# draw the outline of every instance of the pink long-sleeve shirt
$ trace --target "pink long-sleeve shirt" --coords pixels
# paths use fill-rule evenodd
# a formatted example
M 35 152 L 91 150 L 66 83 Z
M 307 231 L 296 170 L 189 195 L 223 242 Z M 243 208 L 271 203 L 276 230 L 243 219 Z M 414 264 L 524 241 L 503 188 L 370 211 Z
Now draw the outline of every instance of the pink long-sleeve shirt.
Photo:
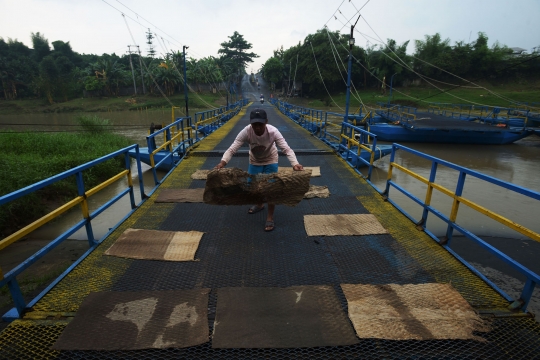
M 222 161 L 228 163 L 232 157 L 246 141 L 249 145 L 249 160 L 251 165 L 268 165 L 278 162 L 278 151 L 276 144 L 287 157 L 293 167 L 298 164 L 294 151 L 290 148 L 280 132 L 276 127 L 267 124 L 264 134 L 260 136 L 256 135 L 251 125 L 247 125 L 238 135 L 232 144 L 223 156 Z

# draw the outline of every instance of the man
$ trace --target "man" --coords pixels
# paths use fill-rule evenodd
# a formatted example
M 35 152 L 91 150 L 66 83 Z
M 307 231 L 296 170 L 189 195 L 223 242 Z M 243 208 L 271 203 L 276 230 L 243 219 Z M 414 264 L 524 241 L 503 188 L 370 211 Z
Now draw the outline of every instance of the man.
M 278 154 L 277 145 L 287 157 L 295 171 L 303 170 L 303 166 L 298 163 L 294 152 L 289 146 L 277 128 L 268 124 L 267 114 L 264 110 L 257 108 L 250 113 L 250 125 L 247 125 L 237 136 L 234 142 L 225 153 L 221 161 L 215 168 L 220 169 L 226 166 L 232 157 L 244 142 L 248 142 L 250 148 L 249 153 L 249 164 L 248 173 L 252 175 L 277 173 L 278 169 Z M 265 225 L 265 231 L 271 231 L 275 228 L 274 217 L 275 204 L 269 203 L 267 217 Z M 264 209 L 264 204 L 260 203 L 251 207 L 248 212 L 250 215 L 256 213 Z

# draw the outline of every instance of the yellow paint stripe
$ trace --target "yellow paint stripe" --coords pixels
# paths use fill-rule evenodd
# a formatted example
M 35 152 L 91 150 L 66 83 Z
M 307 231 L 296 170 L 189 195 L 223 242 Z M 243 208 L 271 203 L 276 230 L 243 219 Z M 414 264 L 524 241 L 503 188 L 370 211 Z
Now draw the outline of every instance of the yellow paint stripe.
M 0 241 L 0 250 L 1 250 L 25 236 L 53 219 L 63 213 L 77 205 L 83 201 L 85 197 L 79 196 L 37 220 L 23 228 Z
M 460 197 L 455 197 L 458 201 L 479 212 L 518 232 L 536 241 L 540 241 L 540 234 L 537 233 L 498 214 L 491 211 L 484 207 L 464 198 Z
M 437 190 L 453 199 L 453 203 L 449 219 L 453 222 L 456 222 L 460 202 L 472 209 L 477 211 L 506 226 L 532 239 L 540 242 L 540 234 L 537 233 L 480 205 L 474 202 L 460 196 L 458 196 L 450 190 L 438 184 L 431 182 L 427 179 L 411 171 L 396 163 L 391 163 L 390 169 L 394 167 L 428 185 L 428 188 L 426 196 L 426 204 L 430 205 L 432 194 L 432 188 L 437 189 Z
M 93 188 L 89 190 L 85 193 L 87 197 L 89 197 L 95 194 L 106 187 L 123 178 L 124 176 L 129 175 L 130 171 L 129 170 L 125 170 L 105 181 Z
M 393 162 L 389 165 L 392 167 L 394 167 L 411 176 L 426 184 L 428 184 L 429 183 L 428 179 L 425 178 L 398 164 L 394 162 Z

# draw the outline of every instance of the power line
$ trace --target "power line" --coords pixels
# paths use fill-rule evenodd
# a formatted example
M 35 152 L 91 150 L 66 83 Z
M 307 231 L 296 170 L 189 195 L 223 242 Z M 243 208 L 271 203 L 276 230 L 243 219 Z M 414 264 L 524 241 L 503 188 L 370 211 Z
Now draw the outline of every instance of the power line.
M 463 84 L 461 85 L 450 84 L 431 78 L 419 73 L 413 69 L 407 64 L 386 44 L 369 24 L 364 16 L 363 18 L 364 22 L 368 25 L 378 38 L 379 39 L 374 38 L 355 29 L 358 33 L 369 41 L 366 36 L 371 38 L 381 43 L 394 54 L 401 63 L 401 64 L 384 52 L 381 53 L 399 65 L 404 67 L 418 76 L 429 84 L 441 92 L 428 97 L 436 96 L 438 94 L 447 92 L 453 89 L 442 90 L 426 79 L 447 85 L 455 86 L 455 88 L 461 87 L 483 89 L 496 96 L 511 103 L 520 105 L 520 102 L 513 100 L 475 83 L 451 73 L 435 65 L 414 56 L 410 56 L 413 58 L 423 62 L 431 66 L 469 83 L 474 85 L 477 87 L 468 87 Z M 448 94 L 451 96 L 463 101 L 473 104 L 483 106 L 488 106 L 488 105 L 477 103 L 457 96 L 452 94 Z M 335 19 L 339 21 L 344 25 L 342 29 L 347 25 L 335 17 Z M 351 22 L 340 12 L 347 22 L 347 23 Z M 404 94 L 397 90 L 396 90 L 396 92 Z M 359 12 L 357 11 L 353 17 Z M 517 66 L 519 64 L 510 66 Z M 376 79 L 382 83 L 378 78 Z M 409 97 L 413 98 L 415 97 L 407 96 Z
M 149 70 L 144 61 L 140 62 L 145 66 L 146 69 L 148 74 L 152 79 L 154 83 L 162 95 L 169 103 L 173 108 L 174 106 L 174 105 L 166 95 L 164 94 L 159 85 L 154 78 L 152 74 Z M 131 36 L 134 43 L 135 44 L 137 44 L 133 36 L 124 14 L 122 14 L 123 17 L 129 32 Z M 141 56 L 140 51 L 139 49 L 139 56 Z M 103 1 L 105 0 L 101 0 Z
M 338 51 L 330 36 L 328 29 L 325 27 L 328 37 L 332 46 L 331 48 L 336 64 L 336 66 L 345 85 L 347 84 L 347 83 L 341 72 L 341 71 L 337 62 L 337 57 L 339 57 L 339 52 Z M 353 97 L 361 103 L 363 107 L 367 107 L 363 102 L 353 82 L 351 82 L 353 88 L 356 93 L 356 95 L 352 92 Z M 347 69 L 341 58 L 340 57 L 340 61 L 345 71 L 347 73 Z M 338 56 L 336 57 L 334 53 L 334 49 L 335 49 L 335 52 Z
M 327 93 L 332 100 L 332 102 L 341 110 L 345 110 L 339 106 L 335 101 L 328 90 L 324 82 L 324 80 L 321 73 L 319 68 L 318 65 L 313 47 L 311 41 L 309 41 L 313 54 L 315 61 L 316 66 L 320 77 L 324 87 Z
M 535 59 L 540 58 L 540 55 L 536 55 L 538 56 L 535 56 L 526 60 L 520 62 L 516 64 L 511 65 L 501 69 L 498 71 L 503 71 L 513 67 L 518 66 L 529 61 L 531 61 Z M 446 93 L 445 92 L 453 90 L 457 88 L 461 87 L 461 85 L 458 85 L 453 88 L 446 90 L 440 93 L 444 93 Z M 439 93 L 437 94 L 431 95 L 422 99 L 423 100 L 430 98 L 436 95 L 437 95 L 441 94 Z M 484 80 L 486 77 L 485 75 L 484 77 L 478 78 L 472 81 Z M 514 102 L 514 103 L 519 105 L 521 103 L 517 102 Z M 533 108 L 535 107 L 530 107 Z

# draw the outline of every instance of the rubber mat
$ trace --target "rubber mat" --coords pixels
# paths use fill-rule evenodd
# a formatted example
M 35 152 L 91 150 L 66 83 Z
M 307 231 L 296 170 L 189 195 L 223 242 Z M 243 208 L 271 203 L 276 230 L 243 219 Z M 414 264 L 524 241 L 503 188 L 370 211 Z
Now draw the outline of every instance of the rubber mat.
M 158 203 L 203 203 L 204 188 L 198 188 L 196 189 L 163 189 L 159 194 L 155 202 Z
M 435 282 L 435 278 L 428 273 L 407 251 L 388 234 L 370 235 L 362 236 L 360 243 L 357 236 L 335 236 L 323 238 L 339 271 L 342 283 L 363 284 L 375 284 L 380 285 L 392 283 L 397 284 L 415 284 Z
M 209 340 L 208 315 L 207 309 L 209 289 L 195 289 L 189 290 L 142 292 L 103 292 L 91 293 L 83 302 L 75 317 L 68 325 L 52 348 L 58 350 L 128 350 L 154 348 L 188 347 L 204 343 Z
M 320 177 L 321 175 L 320 167 L 310 167 L 304 166 L 303 169 L 306 170 L 312 170 L 311 177 Z M 278 172 L 285 173 L 291 173 L 295 170 L 291 167 L 278 167 Z
M 327 186 L 322 186 L 310 185 L 308 192 L 305 193 L 304 198 L 304 199 L 319 198 L 327 198 L 331 195 Z
M 218 288 L 217 297 L 216 317 L 212 342 L 212 348 L 268 348 L 311 347 L 349 345 L 359 343 L 334 291 L 331 286 L 297 286 L 286 288 Z
M 368 212 L 357 198 L 352 196 L 341 196 L 334 194 L 331 187 L 329 185 L 329 189 L 331 196 L 327 198 L 314 198 L 307 202 L 311 208 L 311 212 L 305 213 L 305 215 L 310 214 L 319 215 L 352 214 L 367 214 Z
M 348 235 L 359 235 L 382 234 L 389 233 L 382 226 L 373 214 L 335 214 L 333 215 L 304 215 L 304 224 L 308 236 L 325 236 Z
M 361 338 L 375 338 L 395 340 L 464 339 L 484 340 L 474 335 L 472 331 L 485 331 L 490 330 L 487 326 L 462 296 L 448 284 L 430 283 L 432 284 L 382 285 L 341 284 L 342 288 L 348 303 L 349 316 L 353 324 L 357 334 Z
M 109 249 L 105 251 L 105 255 L 136 259 L 175 261 L 193 261 L 201 239 L 204 233 L 196 231 L 183 232 L 136 229 L 127 229 Z

